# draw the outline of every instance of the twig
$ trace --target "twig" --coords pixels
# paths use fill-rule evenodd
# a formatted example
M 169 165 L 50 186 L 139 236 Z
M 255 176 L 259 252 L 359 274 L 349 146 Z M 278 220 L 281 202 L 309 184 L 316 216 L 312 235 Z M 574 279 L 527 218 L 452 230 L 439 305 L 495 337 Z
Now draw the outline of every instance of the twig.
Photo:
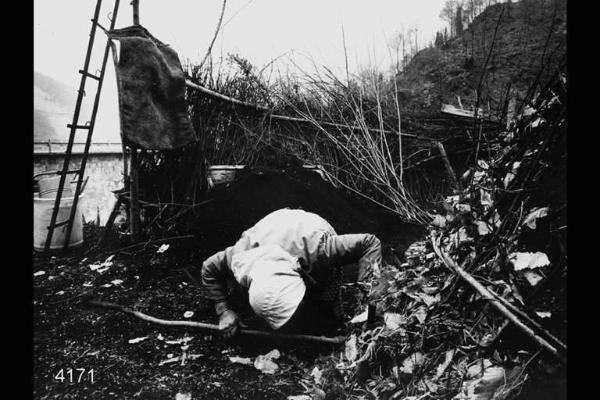
M 203 329 L 215 331 L 220 331 L 219 325 L 193 321 L 187 321 L 167 320 L 156 318 L 138 311 L 133 310 L 118 304 L 98 301 L 90 301 L 86 304 L 96 307 L 110 309 L 125 313 L 151 323 L 165 326 L 180 327 L 190 327 L 199 329 Z M 258 336 L 270 338 L 284 339 L 301 340 L 334 344 L 339 344 L 344 343 L 346 338 L 341 336 L 335 337 L 331 337 L 297 334 L 284 334 L 280 333 L 245 329 L 240 329 L 238 333 L 253 336 Z
M 556 348 L 543 338 L 539 336 L 530 328 L 522 322 L 510 311 L 491 294 L 489 290 L 458 265 L 439 248 L 434 237 L 431 238 L 434 251 L 436 254 L 447 267 L 451 269 L 476 290 L 486 299 L 490 300 L 490 304 L 520 329 L 528 336 L 538 343 L 542 347 L 555 356 L 562 362 L 566 362 L 566 358 L 557 351 Z
M 212 48 L 218 35 L 219 31 L 221 30 L 221 26 L 226 6 L 226 0 L 223 0 L 222 8 L 221 11 L 218 23 L 214 34 L 205 56 L 201 62 L 198 67 L 198 70 L 200 70 L 209 56 L 212 50 Z
M 440 153 L 440 155 L 444 163 L 446 169 L 450 177 L 456 193 L 460 193 L 460 186 L 454 171 L 446 153 L 445 149 L 443 145 L 440 141 L 437 141 L 436 144 Z
M 152 240 L 144 242 L 141 242 L 121 248 L 114 250 L 109 250 L 103 251 L 103 253 L 107 253 L 108 252 L 117 254 L 116 253 L 133 248 L 150 244 L 163 242 L 165 241 L 183 239 L 189 238 L 193 238 L 196 236 L 194 235 L 184 235 L 180 236 L 177 236 L 171 237 Z

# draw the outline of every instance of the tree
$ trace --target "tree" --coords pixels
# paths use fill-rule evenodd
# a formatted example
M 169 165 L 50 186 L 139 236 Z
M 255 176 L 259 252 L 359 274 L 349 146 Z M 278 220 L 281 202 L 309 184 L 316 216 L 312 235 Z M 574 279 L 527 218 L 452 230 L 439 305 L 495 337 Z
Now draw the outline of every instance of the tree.
M 463 29 L 463 19 L 462 6 L 458 5 L 456 12 L 455 24 L 456 26 L 455 31 L 457 35 L 462 35 Z
M 450 36 L 453 37 L 454 33 L 455 20 L 456 10 L 459 4 L 459 0 L 446 0 L 446 1 L 440 13 L 440 18 L 447 22 L 450 27 Z
M 435 47 L 440 47 L 443 45 L 444 41 L 444 39 L 441 32 L 437 31 L 439 32 L 436 32 L 435 42 L 434 43 Z

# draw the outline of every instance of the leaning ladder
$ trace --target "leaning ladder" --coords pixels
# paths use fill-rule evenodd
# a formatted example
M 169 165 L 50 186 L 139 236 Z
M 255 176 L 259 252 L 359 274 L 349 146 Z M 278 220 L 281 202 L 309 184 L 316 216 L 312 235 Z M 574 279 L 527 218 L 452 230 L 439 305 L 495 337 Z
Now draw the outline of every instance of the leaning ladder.
M 44 251 L 49 251 L 54 231 L 58 227 L 66 225 L 66 231 L 64 247 L 65 250 L 68 246 L 76 214 L 79 197 L 81 193 L 84 174 L 93 132 L 108 56 L 111 40 L 107 37 L 100 73 L 96 76 L 88 71 L 97 27 L 99 27 L 106 33 L 114 28 L 120 0 L 116 0 L 110 20 L 110 29 L 105 29 L 98 21 L 102 0 L 97 0 L 94 16 L 92 22 L 89 41 L 83 69 L 79 70 L 81 77 L 72 123 L 66 126 L 71 129 L 62 169 L 56 173 L 60 175 L 59 185 L 47 234 Z M 67 175 L 74 174 L 78 175 L 73 201 L 68 220 L 56 222 Z M 97 81 L 97 86 L 90 120 L 83 125 L 79 125 L 79 116 L 84 95 L 87 77 Z M 73 143 L 78 130 L 86 131 L 87 135 L 81 162 L 78 169 L 69 170 L 71 159 Z

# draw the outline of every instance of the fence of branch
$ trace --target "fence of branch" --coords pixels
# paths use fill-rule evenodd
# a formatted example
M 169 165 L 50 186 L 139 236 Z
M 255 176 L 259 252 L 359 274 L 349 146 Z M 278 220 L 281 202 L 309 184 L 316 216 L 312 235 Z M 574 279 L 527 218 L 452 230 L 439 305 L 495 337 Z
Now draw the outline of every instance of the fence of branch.
M 241 60 L 237 60 L 241 72 L 234 74 L 213 74 L 211 65 L 189 73 L 187 98 L 190 116 L 198 137 L 197 142 L 176 151 L 143 152 L 140 176 L 141 198 L 146 200 L 144 219 L 147 227 L 155 223 L 175 220 L 177 216 L 204 201 L 207 188 L 206 175 L 208 165 L 223 165 L 268 166 L 283 169 L 309 164 L 318 165 L 333 184 L 395 213 L 402 219 L 419 223 L 429 223 L 431 207 L 456 187 L 447 165 L 455 165 L 460 170 L 462 161 L 473 146 L 465 140 L 464 128 L 446 120 L 424 124 L 424 120 L 402 115 L 396 89 L 376 76 L 366 85 L 343 83 L 332 74 L 306 76 L 301 87 L 288 78 L 268 87 Z M 439 154 L 440 140 L 449 146 L 450 162 L 445 154 Z

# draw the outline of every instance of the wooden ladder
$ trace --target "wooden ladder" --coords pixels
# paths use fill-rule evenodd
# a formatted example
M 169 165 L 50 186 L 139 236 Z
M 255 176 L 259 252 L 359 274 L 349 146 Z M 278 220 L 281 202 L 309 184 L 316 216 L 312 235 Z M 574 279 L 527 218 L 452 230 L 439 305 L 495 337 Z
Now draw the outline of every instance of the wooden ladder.
M 105 29 L 98 21 L 102 0 L 97 0 L 88 43 L 83 69 L 79 70 L 81 77 L 72 123 L 66 126 L 70 129 L 70 133 L 62 169 L 56 173 L 60 176 L 58 188 L 46 239 L 44 250 L 46 253 L 50 248 L 54 231 L 58 227 L 67 225 L 63 250 L 68 247 L 77 211 L 78 200 L 82 190 L 82 184 L 84 180 L 84 174 L 99 104 L 100 94 L 104 77 L 110 46 L 110 40 L 107 36 L 102 63 L 99 73 L 93 74 L 88 71 L 97 27 L 101 28 L 106 33 L 114 29 L 120 0 L 115 0 L 114 7 L 110 19 L 110 29 Z M 68 219 L 57 223 L 57 219 L 67 175 L 77 174 L 76 188 L 73 197 L 73 201 Z M 79 124 L 79 116 L 83 99 L 86 94 L 85 90 L 87 78 L 97 81 L 96 91 L 90 120 L 83 124 Z M 79 168 L 69 170 L 75 136 L 78 131 L 86 131 L 86 140 L 81 162 Z

